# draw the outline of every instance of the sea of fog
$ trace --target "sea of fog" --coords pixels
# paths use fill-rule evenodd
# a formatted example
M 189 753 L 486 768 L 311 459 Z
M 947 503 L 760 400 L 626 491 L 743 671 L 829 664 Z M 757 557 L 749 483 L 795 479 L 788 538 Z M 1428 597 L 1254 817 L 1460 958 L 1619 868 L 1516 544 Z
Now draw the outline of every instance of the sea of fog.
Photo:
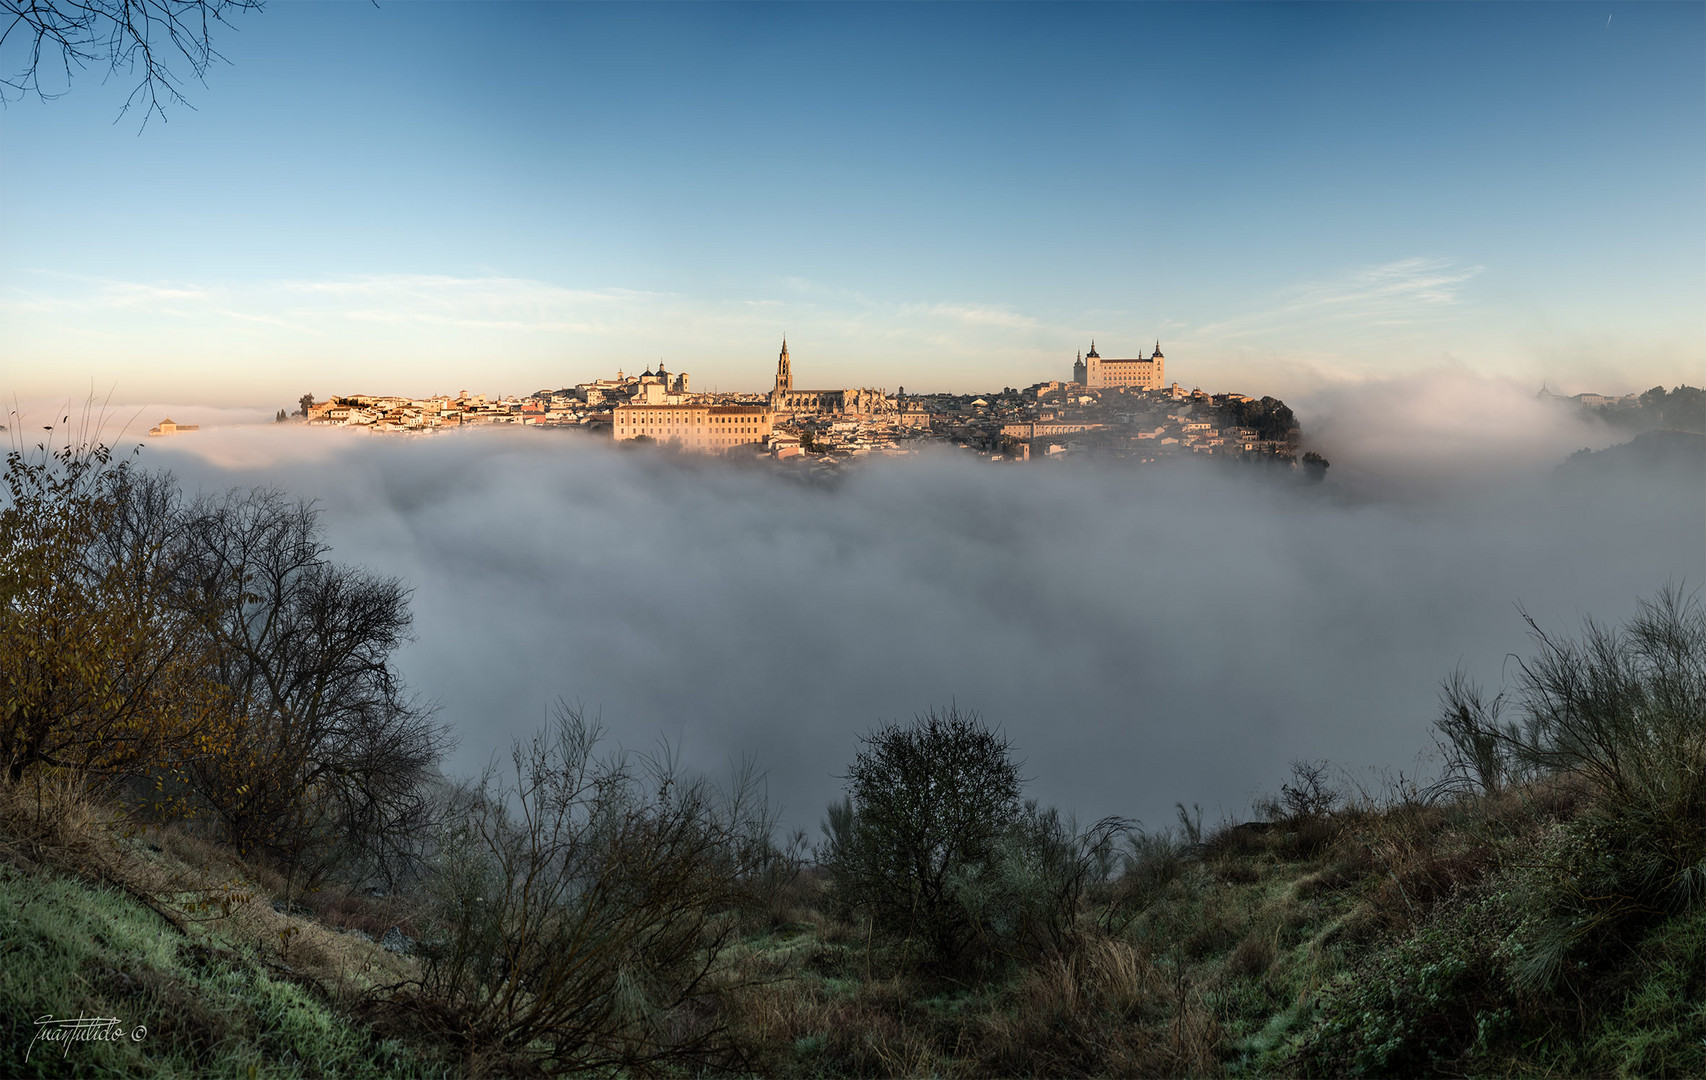
M 1506 385 L 1451 372 L 1343 387 L 1297 406 L 1312 443 L 1334 463 L 1324 484 L 1282 483 L 1255 470 L 1044 463 L 1000 467 L 956 451 L 863 462 L 835 485 L 807 484 L 775 470 L 629 450 L 564 432 L 510 431 L 408 439 L 269 425 L 220 425 L 146 447 L 143 463 L 173 470 L 189 489 L 268 484 L 319 502 L 334 555 L 412 585 L 415 640 L 399 654 L 403 673 L 460 737 L 446 771 L 476 774 L 565 698 L 602 717 L 613 745 L 651 752 L 667 740 L 687 766 L 715 774 L 756 756 L 786 822 L 813 830 L 866 730 L 953 702 L 1001 727 L 1020 751 L 1032 796 L 1090 818 L 1117 813 L 1165 826 L 1176 802 L 1201 803 L 1209 820 L 1247 817 L 1252 801 L 1286 780 L 1291 759 L 1331 759 L 1350 783 L 1426 772 L 1439 681 L 1459 665 L 1494 686 L 1530 644 L 1518 605 L 1547 629 L 1573 629 L 1584 615 L 1617 622 L 1666 582 L 1706 583 L 1706 495 L 1698 483 L 1610 477 L 1585 488 L 1555 483 L 1554 467 L 1572 451 L 1627 439 Z

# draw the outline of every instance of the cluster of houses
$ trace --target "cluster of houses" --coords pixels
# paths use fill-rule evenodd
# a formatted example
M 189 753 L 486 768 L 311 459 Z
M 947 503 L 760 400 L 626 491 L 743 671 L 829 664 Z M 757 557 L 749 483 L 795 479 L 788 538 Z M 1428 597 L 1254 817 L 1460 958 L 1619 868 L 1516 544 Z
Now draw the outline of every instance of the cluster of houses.
M 1199 389 L 1186 392 L 1176 383 L 1155 390 L 1131 386 L 1092 389 L 1076 381 L 1039 383 L 1021 390 L 1009 388 L 998 394 L 954 400 L 931 400 L 932 432 L 997 459 L 1012 460 L 1087 454 L 1150 461 L 1177 454 L 1268 455 L 1290 459 L 1297 453 L 1299 435 L 1287 412 L 1261 429 L 1239 420 L 1238 415 L 1284 408 L 1270 398 L 1257 409 L 1238 409 L 1256 399 L 1238 393 L 1210 394 Z
M 453 398 L 446 396 L 419 398 L 377 395 L 344 395 L 306 407 L 305 419 L 310 426 L 362 428 L 377 431 L 415 432 L 480 425 L 584 422 L 570 405 L 536 397 L 521 399 L 489 399 L 484 395 L 470 395 L 465 392 Z
M 1047 381 L 990 395 L 909 395 L 870 389 L 795 389 L 786 341 L 778 357 L 775 385 L 767 394 L 694 393 L 687 374 L 657 369 L 514 398 L 463 394 L 420 398 L 347 394 L 316 405 L 306 398 L 303 415 L 309 425 L 410 432 L 499 424 L 577 428 L 623 441 L 653 442 L 695 452 L 769 455 L 780 459 L 908 453 L 922 440 L 948 441 L 999 461 L 1093 453 L 1148 460 L 1177 453 L 1295 455 L 1296 429 L 1262 430 L 1227 419 L 1251 398 L 1240 394 L 1212 395 L 1158 382 L 1164 361 L 1159 352 L 1129 364 L 1133 371 L 1092 369 L 1081 355 L 1071 381 Z
M 628 375 L 619 371 L 615 379 L 601 379 L 554 391 L 544 389 L 523 397 L 495 397 L 463 391 L 454 397 L 446 395 L 417 398 L 387 395 L 341 395 L 319 403 L 309 403 L 299 415 L 311 426 L 364 428 L 375 431 L 418 432 L 469 426 L 512 424 L 516 425 L 592 427 L 609 423 L 613 407 L 630 404 L 677 405 L 705 395 L 689 395 L 687 374 L 667 374 L 660 363 L 656 371 L 648 370 L 642 375 Z

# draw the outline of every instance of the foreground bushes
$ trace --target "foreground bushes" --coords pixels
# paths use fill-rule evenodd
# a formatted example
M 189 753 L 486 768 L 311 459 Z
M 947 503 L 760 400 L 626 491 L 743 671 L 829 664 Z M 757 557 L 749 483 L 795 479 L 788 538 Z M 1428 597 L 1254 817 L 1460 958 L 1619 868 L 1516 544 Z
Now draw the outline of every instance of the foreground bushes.
M 1440 733 L 1451 756 L 1448 778 L 1481 794 L 1458 795 L 1457 810 L 1501 826 L 1481 840 L 1471 872 L 1417 920 L 1413 931 L 1340 976 L 1317 1004 L 1317 1023 L 1299 1043 L 1296 1063 L 1308 1071 L 1382 1074 L 1508 1070 L 1536 1064 L 1568 1071 L 1700 1073 L 1706 1065 L 1706 969 L 1697 945 L 1706 930 L 1706 613 L 1697 599 L 1665 588 L 1620 629 L 1587 622 L 1580 640 L 1555 638 L 1531 623 L 1538 652 L 1519 661 L 1516 687 L 1489 700 L 1459 675 L 1446 683 Z M 1677 951 L 1693 966 L 1693 974 L 1678 980 Z M 1501 721 L 1500 711 L 1513 703 L 1520 718 Z M 1518 814 L 1499 809 L 1517 801 Z
M 826 827 L 826 862 L 840 903 L 871 921 L 874 930 L 903 941 L 918 941 L 929 962 L 943 969 L 959 965 L 978 928 L 958 896 L 956 886 L 965 875 L 991 870 L 1003 840 L 1016 823 L 1020 808 L 1020 779 L 1007 740 L 981 726 L 975 714 L 961 714 L 956 708 L 922 717 L 910 727 L 892 725 L 868 736 L 847 777 L 848 800 L 832 809 Z
M 205 732 L 210 688 L 205 650 L 191 616 L 173 601 L 166 537 L 153 530 L 126 530 L 123 503 L 131 475 L 130 461 L 113 461 L 106 447 L 8 452 L 0 496 L 0 771 L 14 783 L 32 769 L 67 769 L 110 776 L 154 767 L 194 747 Z
M 392 1004 L 419 1017 L 459 1050 L 499 1067 L 520 1062 L 552 1072 L 618 1067 L 650 1069 L 667 1062 L 716 1062 L 730 1057 L 722 1024 L 684 1018 L 728 986 L 724 960 L 748 879 L 763 868 L 746 864 L 754 825 L 768 834 L 762 801 L 681 778 L 666 765 L 623 756 L 595 757 L 600 731 L 577 711 L 560 705 L 554 725 L 514 749 L 510 769 L 456 795 L 427 875 L 432 902 L 424 921 L 421 980 Z
M 1129 830 L 1123 819 L 1106 819 L 1083 834 L 1055 811 L 1021 802 L 1021 782 L 1008 740 L 982 726 L 976 713 L 951 708 L 922 715 L 910 726 L 890 725 L 867 736 L 847 778 L 848 798 L 828 811 L 822 857 L 833 886 L 833 897 L 847 916 L 868 920 L 872 932 L 895 942 L 930 970 L 946 976 L 990 971 L 1005 961 L 1028 962 L 1046 954 L 1069 952 L 1078 944 L 1077 924 L 1088 891 L 1105 886 L 1114 866 L 1117 840 Z
M 1476 778 L 1483 790 L 1496 791 L 1506 777 L 1570 779 L 1592 793 L 1592 800 L 1560 849 L 1544 858 L 1549 872 L 1536 882 L 1545 899 L 1532 917 L 1537 923 L 1519 978 L 1526 985 L 1547 989 L 1569 974 L 1580 950 L 1620 947 L 1661 917 L 1699 912 L 1706 903 L 1706 611 L 1698 598 L 1669 587 L 1639 605 L 1638 614 L 1623 627 L 1609 628 L 1588 620 L 1579 639 L 1556 638 L 1529 621 L 1538 651 L 1519 662 L 1516 686 L 1489 701 L 1460 677 L 1447 683 L 1442 731 L 1457 775 Z M 1508 697 L 1514 700 L 1520 720 L 1499 720 Z
M 156 1071 L 242 1071 L 276 1051 L 287 1074 L 358 1074 L 446 1061 L 455 1073 L 1013 1074 L 1706 1074 L 1706 619 L 1697 600 L 1666 590 L 1622 628 L 1587 627 L 1578 641 L 1541 633 L 1511 688 L 1489 699 L 1463 678 L 1448 683 L 1439 733 L 1451 767 L 1445 784 L 1344 797 L 1322 763 L 1298 763 L 1261 820 L 1213 830 L 1182 809 L 1177 829 L 1142 833 L 1114 818 L 1087 829 L 1025 800 L 1012 746 L 968 712 L 936 712 L 865 738 L 813 869 L 772 842 L 772 821 L 749 783 L 724 792 L 641 758 L 596 756 L 598 729 L 572 709 L 514 752 L 508 769 L 458 789 L 435 777 L 443 735 L 396 679 L 390 660 L 409 630 L 404 586 L 327 560 L 313 508 L 261 490 L 184 502 L 171 480 L 70 453 L 10 462 L 0 536 L 0 754 L 0 895 L 6 1001 L 108 1003 L 119 986 L 164 1025 L 176 996 L 240 991 L 224 1018 L 171 1043 Z M 135 873 L 137 862 L 217 839 L 234 876 L 221 882 Z M 132 813 L 119 829 L 73 795 L 83 779 L 99 780 Z M 234 943 L 184 952 L 197 927 L 219 927 Z M 367 1026 L 313 1056 L 342 1013 Z M 366 951 L 361 973 L 338 967 L 336 939 Z M 333 919 L 401 949 L 396 954 L 331 930 Z M 150 950 L 135 944 L 162 929 L 177 946 Z M 301 907 L 301 883 L 338 882 Z M 130 1051 L 117 1066 L 146 1072 L 151 1062 Z
M 135 811 L 215 820 L 228 843 L 279 862 L 310 887 L 332 874 L 393 884 L 428 835 L 431 785 L 448 738 L 403 686 L 391 660 L 409 630 L 408 591 L 400 582 L 328 560 L 317 511 L 275 490 L 257 489 L 185 500 L 173 478 L 114 460 L 105 446 L 66 445 L 8 454 L 0 500 L 0 764 L 14 783 L 35 770 L 68 770 L 126 793 Z

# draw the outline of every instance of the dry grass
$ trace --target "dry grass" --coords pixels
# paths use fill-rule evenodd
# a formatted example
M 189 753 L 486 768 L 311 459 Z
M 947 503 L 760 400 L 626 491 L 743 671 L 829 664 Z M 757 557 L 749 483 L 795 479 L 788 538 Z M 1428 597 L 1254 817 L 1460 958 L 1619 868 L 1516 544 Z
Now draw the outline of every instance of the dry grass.
M 819 1060 L 836 1064 L 829 1072 L 859 1075 L 948 1075 L 953 1069 L 928 1031 L 909 1021 L 921 987 L 906 974 L 862 982 L 803 976 L 796 972 L 786 977 L 762 979 L 749 984 L 731 997 L 731 1020 L 757 1074 L 786 1075 L 800 1063 Z
M 1235 975 L 1253 977 L 1264 975 L 1272 966 L 1276 959 L 1278 950 L 1272 936 L 1264 931 L 1252 930 L 1239 944 L 1226 961 L 1225 970 Z
M 116 816 L 103 810 L 88 795 L 82 779 L 72 774 L 38 770 L 13 783 L 0 776 L 0 856 L 27 870 L 42 865 L 68 870 L 86 869 L 98 872 L 113 861 L 110 837 Z
M 78 776 L 37 771 L 16 784 L 0 780 L 0 857 L 27 871 L 40 866 L 122 889 L 186 933 L 201 948 L 250 947 L 269 959 L 275 971 L 338 999 L 349 999 L 373 986 L 416 977 L 415 962 L 317 920 L 275 910 L 271 896 L 283 894 L 284 879 L 264 867 L 238 859 L 229 848 L 206 839 L 190 824 L 175 822 L 145 828 L 96 797 Z M 366 914 L 367 925 L 377 925 L 384 917 L 340 894 L 326 905 L 344 908 L 345 925 Z
M 1059 957 L 1035 967 L 1021 978 L 1010 1009 L 985 1021 L 979 1032 L 978 1072 L 982 1075 L 1085 1075 L 1164 1076 L 1203 1075 L 1218 1070 L 1218 1026 L 1199 989 L 1181 962 L 1158 964 L 1147 953 L 1123 941 L 1103 938 L 1089 942 L 1072 957 Z
M 958 990 L 903 973 L 866 978 L 811 975 L 813 966 L 860 965 L 862 957 L 803 935 L 783 974 L 750 983 L 732 1001 L 732 1020 L 750 1054 L 749 1069 L 760 1075 L 798 1074 L 967 1077 L 1089 1075 L 1150 1076 L 1202 1075 L 1218 1070 L 1219 1028 L 1192 974 L 1181 964 L 1157 963 L 1145 949 L 1115 938 L 1093 937 L 1071 956 L 1061 955 L 1016 972 L 1008 983 Z M 745 958 L 749 974 L 776 960 L 755 955 Z

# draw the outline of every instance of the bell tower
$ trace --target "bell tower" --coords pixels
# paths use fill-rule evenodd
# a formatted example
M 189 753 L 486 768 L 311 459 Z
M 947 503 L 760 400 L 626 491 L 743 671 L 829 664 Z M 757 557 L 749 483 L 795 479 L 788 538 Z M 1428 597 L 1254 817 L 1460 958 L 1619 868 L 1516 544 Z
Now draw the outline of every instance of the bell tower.
M 778 394 L 784 394 L 790 391 L 792 386 L 789 354 L 785 337 L 784 337 L 777 367 L 775 390 Z

